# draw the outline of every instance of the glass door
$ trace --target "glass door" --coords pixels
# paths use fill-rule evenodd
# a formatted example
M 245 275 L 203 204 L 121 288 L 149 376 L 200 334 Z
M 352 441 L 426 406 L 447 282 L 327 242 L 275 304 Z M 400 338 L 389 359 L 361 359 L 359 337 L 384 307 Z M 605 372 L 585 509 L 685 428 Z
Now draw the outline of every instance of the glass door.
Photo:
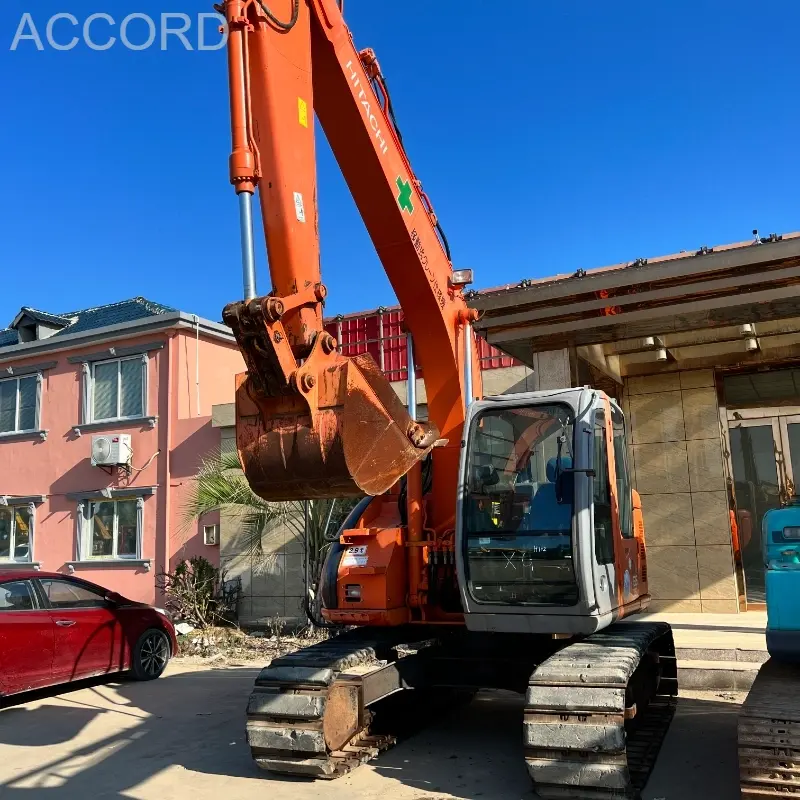
M 795 496 L 800 491 L 795 478 L 796 471 L 800 471 L 800 415 L 780 416 L 780 425 L 787 497 Z
M 781 429 L 782 425 L 777 417 L 729 421 L 730 446 L 739 537 L 747 603 L 765 603 L 764 567 L 761 546 L 761 533 L 763 517 L 768 510 L 780 507 L 788 495 L 787 485 L 789 476 L 784 468 Z M 797 455 L 796 462 L 800 469 L 800 417 L 784 419 L 795 419 L 790 438 L 788 428 L 786 437 L 795 442 Z

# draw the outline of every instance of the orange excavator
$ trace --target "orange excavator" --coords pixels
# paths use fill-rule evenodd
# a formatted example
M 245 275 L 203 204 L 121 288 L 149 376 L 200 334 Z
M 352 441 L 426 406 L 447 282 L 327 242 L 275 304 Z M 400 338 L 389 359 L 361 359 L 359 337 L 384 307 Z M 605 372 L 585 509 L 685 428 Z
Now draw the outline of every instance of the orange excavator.
M 322 614 L 338 635 L 272 662 L 258 677 L 247 708 L 247 737 L 255 762 L 268 771 L 321 778 L 337 778 L 392 744 L 401 731 L 481 688 L 511 689 L 525 694 L 523 755 L 541 797 L 636 797 L 642 789 L 674 710 L 677 682 L 672 632 L 667 624 L 620 621 L 648 606 L 646 559 L 640 501 L 630 482 L 624 418 L 617 404 L 602 392 L 586 387 L 483 398 L 473 327 L 479 315 L 464 301 L 472 270 L 454 269 L 443 230 L 406 154 L 384 75 L 373 50 L 356 50 L 338 0 L 227 0 L 219 8 L 229 27 L 228 54 L 233 147 L 229 168 L 240 206 L 245 299 L 223 310 L 247 364 L 236 385 L 236 437 L 243 470 L 254 491 L 269 501 L 361 496 L 326 557 L 321 584 Z M 346 358 L 322 325 L 326 289 L 321 280 L 315 160 L 314 113 L 320 122 L 404 313 L 409 345 L 408 403 L 405 407 L 369 354 Z M 258 189 L 272 285 L 268 295 L 256 293 L 252 201 Z M 429 420 L 417 420 L 415 366 L 423 367 Z

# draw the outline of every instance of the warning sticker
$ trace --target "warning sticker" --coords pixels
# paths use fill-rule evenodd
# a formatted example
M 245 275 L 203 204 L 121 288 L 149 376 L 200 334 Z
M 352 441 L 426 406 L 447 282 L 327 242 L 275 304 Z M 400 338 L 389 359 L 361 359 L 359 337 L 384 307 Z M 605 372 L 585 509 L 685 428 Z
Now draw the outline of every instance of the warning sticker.
M 306 221 L 302 194 L 298 192 L 293 193 L 294 198 L 296 217 L 299 222 L 304 223 Z
M 342 566 L 350 566 L 361 567 L 366 566 L 368 561 L 367 550 L 367 546 L 353 546 L 347 548 L 342 560 Z
M 299 124 L 304 127 L 308 128 L 308 114 L 307 105 L 306 101 L 300 97 L 298 97 L 298 114 Z

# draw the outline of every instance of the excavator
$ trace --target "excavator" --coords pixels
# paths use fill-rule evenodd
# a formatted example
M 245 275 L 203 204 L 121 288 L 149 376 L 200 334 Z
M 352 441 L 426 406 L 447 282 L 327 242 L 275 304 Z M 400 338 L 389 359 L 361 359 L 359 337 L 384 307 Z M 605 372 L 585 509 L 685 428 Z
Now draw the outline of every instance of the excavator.
M 339 0 L 227 0 L 217 7 L 226 19 L 232 141 L 230 177 L 239 201 L 245 298 L 225 307 L 222 318 L 234 333 L 248 371 L 236 379 L 236 441 L 244 475 L 256 493 L 268 501 L 359 497 L 328 554 L 321 581 L 322 617 L 339 630 L 328 639 L 272 661 L 258 676 L 247 706 L 247 739 L 255 762 L 268 772 L 334 779 L 376 756 L 421 721 L 432 719 L 479 689 L 513 690 L 524 695 L 523 754 L 536 791 L 543 798 L 638 798 L 674 712 L 677 677 L 672 631 L 667 624 L 627 620 L 649 603 L 642 505 L 631 485 L 623 412 L 612 398 L 590 387 L 483 397 L 474 327 L 479 315 L 464 299 L 473 271 L 453 268 L 449 246 L 432 204 L 410 164 L 385 77 L 373 50 L 356 50 Z M 409 396 L 405 406 L 368 353 L 346 357 L 322 322 L 327 290 L 321 279 L 313 115 L 320 123 L 403 311 L 408 336 Z M 268 294 L 257 294 L 252 205 L 258 194 L 272 286 Z M 428 419 L 418 419 L 414 377 L 421 367 L 427 395 Z
M 797 691 L 800 686 L 800 603 L 798 589 L 800 582 L 800 499 L 790 481 L 785 481 L 789 491 L 783 505 L 768 510 L 763 516 L 761 551 L 764 564 L 767 614 L 766 641 L 769 658 L 761 667 L 740 710 L 738 722 L 738 754 L 742 800 L 796 796 L 800 793 L 800 760 L 798 756 L 798 735 L 800 731 L 800 705 L 797 700 Z

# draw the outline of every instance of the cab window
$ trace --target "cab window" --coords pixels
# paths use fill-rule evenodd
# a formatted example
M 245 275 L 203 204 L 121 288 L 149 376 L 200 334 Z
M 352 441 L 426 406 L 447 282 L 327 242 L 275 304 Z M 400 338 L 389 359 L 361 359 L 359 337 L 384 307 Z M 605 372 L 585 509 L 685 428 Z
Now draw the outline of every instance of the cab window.
M 559 403 L 531 407 L 490 409 L 482 413 L 470 428 L 468 457 L 463 512 L 465 558 L 469 591 L 476 601 L 489 603 L 574 605 L 578 597 L 572 557 L 572 538 L 574 503 L 573 456 L 573 419 L 571 409 Z
M 625 430 L 625 423 L 623 413 L 617 408 L 612 405 L 612 416 L 614 451 L 616 471 L 617 493 L 619 507 L 620 525 L 620 531 L 623 538 L 630 539 L 634 537 L 632 513 L 632 490 L 628 460 L 628 453 Z
M 595 549 L 596 562 L 602 565 L 614 563 L 614 550 L 611 499 L 605 426 L 605 414 L 603 410 L 596 410 L 593 432 L 593 466 L 595 473 L 593 480 L 594 527 Z

